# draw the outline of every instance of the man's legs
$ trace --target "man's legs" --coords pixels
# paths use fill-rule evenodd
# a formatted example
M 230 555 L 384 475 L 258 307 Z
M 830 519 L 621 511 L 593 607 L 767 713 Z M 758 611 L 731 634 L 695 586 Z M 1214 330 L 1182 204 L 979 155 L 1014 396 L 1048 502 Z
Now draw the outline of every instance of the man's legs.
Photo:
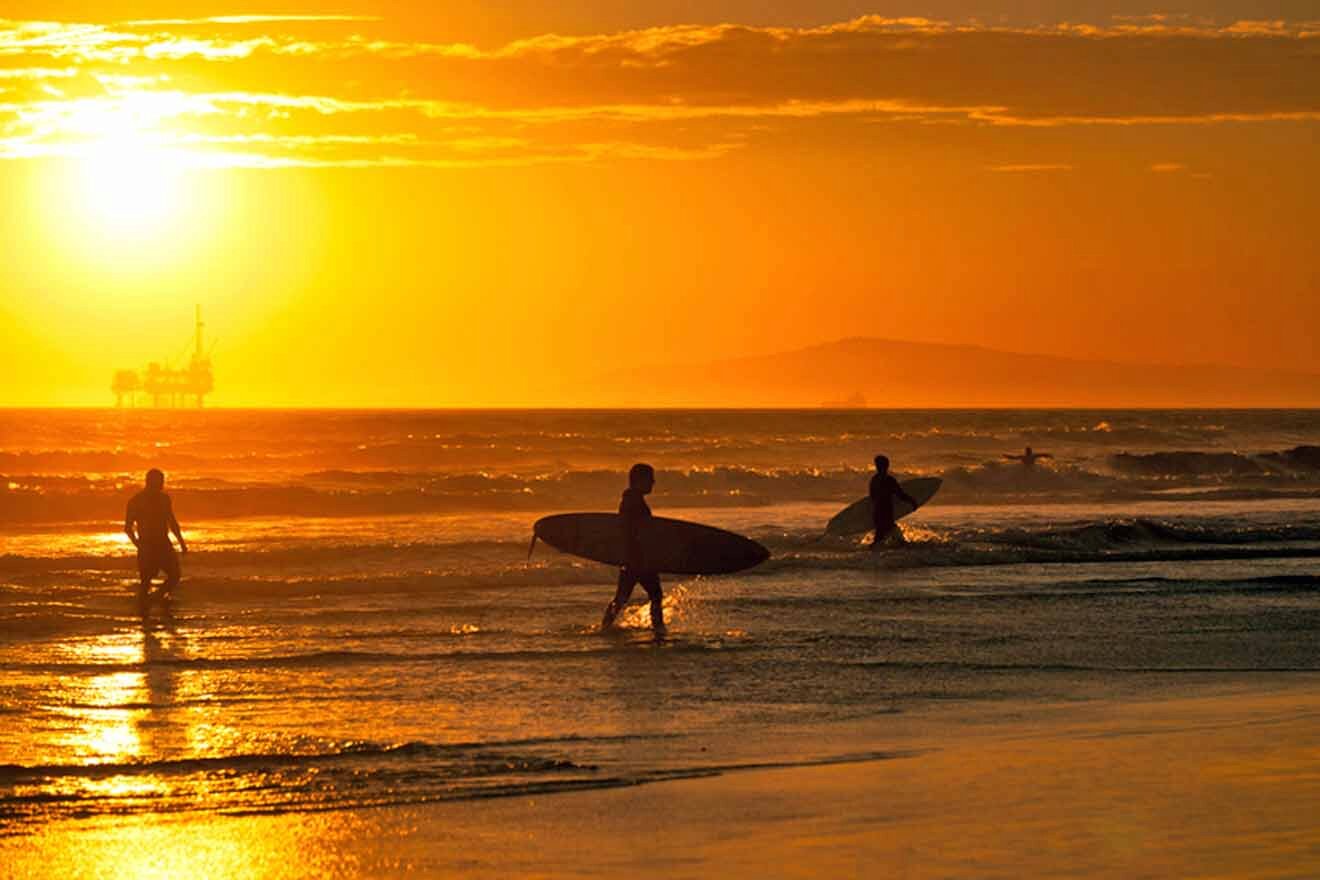
M 885 543 L 896 544 L 902 544 L 906 542 L 901 530 L 893 520 L 876 523 L 875 534 L 871 548 L 873 552 L 880 550 Z
M 147 609 L 148 598 L 152 579 L 158 570 L 155 559 L 147 548 L 139 547 L 137 555 L 139 582 L 137 593 L 138 605 L 144 614 Z
M 618 614 L 630 598 L 638 578 L 626 567 L 622 567 L 620 571 L 616 593 L 614 597 L 605 609 L 601 625 L 601 630 L 607 630 L 612 627 Z
M 160 569 L 164 571 L 166 577 L 159 589 L 158 594 L 163 597 L 171 596 L 174 588 L 178 585 L 181 577 L 181 571 L 178 557 L 173 547 L 162 549 L 162 555 L 160 559 Z
M 139 607 L 145 612 L 147 607 L 148 599 L 153 573 L 149 573 L 145 568 L 139 568 L 139 583 L 136 596 Z
M 650 573 L 641 576 L 639 580 L 646 591 L 650 600 L 650 607 L 652 628 L 657 632 L 664 632 L 665 626 L 663 604 L 663 594 L 658 574 Z

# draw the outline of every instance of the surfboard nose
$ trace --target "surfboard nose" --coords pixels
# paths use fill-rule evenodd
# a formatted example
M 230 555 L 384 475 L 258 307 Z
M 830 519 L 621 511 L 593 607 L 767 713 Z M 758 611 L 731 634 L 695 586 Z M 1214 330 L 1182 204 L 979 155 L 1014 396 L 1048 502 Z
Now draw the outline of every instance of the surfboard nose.
M 736 545 L 727 545 L 719 549 L 718 556 L 719 562 L 712 573 L 734 573 L 752 568 L 766 561 L 771 555 L 769 550 L 759 542 L 742 536 L 738 536 L 738 541 Z

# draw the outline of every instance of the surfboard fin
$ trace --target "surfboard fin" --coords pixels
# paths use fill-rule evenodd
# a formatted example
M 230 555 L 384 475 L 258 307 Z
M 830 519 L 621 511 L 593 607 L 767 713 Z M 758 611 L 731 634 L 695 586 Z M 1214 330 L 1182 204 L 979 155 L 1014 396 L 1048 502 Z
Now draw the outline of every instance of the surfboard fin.
M 528 557 L 528 561 L 530 562 L 539 536 L 534 533 L 532 537 L 531 542 L 529 548 Z

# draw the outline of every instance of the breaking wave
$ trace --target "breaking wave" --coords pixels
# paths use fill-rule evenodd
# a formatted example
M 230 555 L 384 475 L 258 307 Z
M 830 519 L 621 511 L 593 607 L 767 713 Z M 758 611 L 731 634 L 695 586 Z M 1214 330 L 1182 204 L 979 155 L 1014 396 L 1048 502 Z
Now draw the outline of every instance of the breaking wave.
M 273 481 L 212 478 L 177 481 L 170 486 L 177 510 L 193 519 L 265 516 L 356 516 L 538 511 L 609 507 L 619 492 L 620 474 L 613 468 L 519 474 L 478 472 L 438 473 L 427 471 L 318 471 Z M 1312 497 L 1320 493 L 1320 446 L 1301 446 L 1284 451 L 1250 455 L 1228 452 L 1181 451 L 1115 454 L 1096 467 L 1049 463 L 1030 468 L 1003 461 L 985 461 L 907 475 L 938 475 L 946 481 L 941 500 L 977 504 L 1094 499 L 1141 500 L 1174 490 L 1205 493 L 1203 497 Z M 659 482 L 666 507 L 756 507 L 781 503 L 842 501 L 862 494 L 869 471 L 863 468 L 761 468 L 714 466 L 661 470 Z M 0 522 L 38 522 L 116 521 L 136 486 L 123 477 L 15 475 L 0 478 Z

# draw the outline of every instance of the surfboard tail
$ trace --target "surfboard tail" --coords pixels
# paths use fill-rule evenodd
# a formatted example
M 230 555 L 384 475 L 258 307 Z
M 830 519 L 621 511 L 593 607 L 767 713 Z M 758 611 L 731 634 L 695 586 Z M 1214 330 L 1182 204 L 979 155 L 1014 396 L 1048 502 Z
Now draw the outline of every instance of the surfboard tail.
M 539 536 L 534 532 L 533 536 L 532 536 L 528 554 L 528 561 L 530 562 L 532 558 L 537 541 Z

